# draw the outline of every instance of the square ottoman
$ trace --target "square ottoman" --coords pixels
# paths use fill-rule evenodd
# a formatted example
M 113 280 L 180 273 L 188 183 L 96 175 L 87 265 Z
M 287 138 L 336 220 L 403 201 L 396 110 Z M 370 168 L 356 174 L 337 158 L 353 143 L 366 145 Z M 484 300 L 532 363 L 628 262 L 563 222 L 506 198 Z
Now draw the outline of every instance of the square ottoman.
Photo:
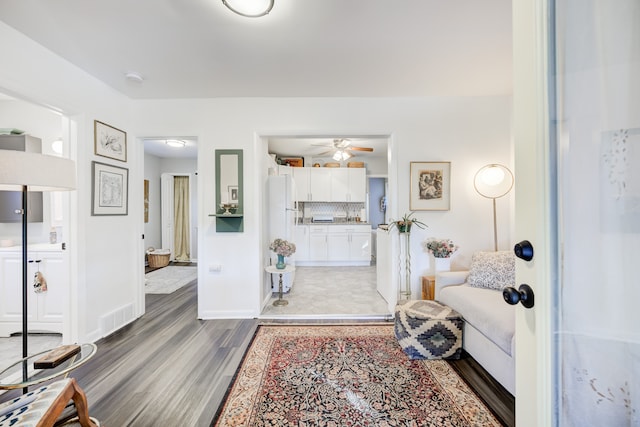
M 400 345 L 410 359 L 459 359 L 462 347 L 463 318 L 459 313 L 447 306 L 431 300 L 402 300 L 397 303 L 395 310 L 395 335 Z

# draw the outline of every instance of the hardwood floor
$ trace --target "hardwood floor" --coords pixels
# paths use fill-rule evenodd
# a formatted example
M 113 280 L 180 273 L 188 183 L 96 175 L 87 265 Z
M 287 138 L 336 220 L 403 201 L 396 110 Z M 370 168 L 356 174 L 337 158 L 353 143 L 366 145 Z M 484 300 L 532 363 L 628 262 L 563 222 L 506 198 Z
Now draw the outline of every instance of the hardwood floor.
M 147 295 L 147 310 L 144 316 L 116 333 L 97 342 L 98 352 L 87 364 L 73 372 L 81 387 L 85 390 L 90 407 L 90 414 L 98 419 L 103 426 L 113 427 L 136 426 L 209 426 L 257 326 L 256 319 L 203 321 L 196 320 L 196 282 L 168 295 Z
M 107 427 L 146 426 L 178 427 L 208 426 L 224 396 L 236 370 L 259 322 L 257 319 L 200 321 L 196 319 L 196 286 L 194 282 L 170 295 L 147 295 L 147 310 L 144 316 L 116 333 L 97 342 L 98 352 L 87 364 L 74 371 L 73 375 L 87 394 L 90 414 Z M 472 358 L 468 357 L 452 364 L 491 407 L 495 414 L 508 426 L 513 426 L 513 397 L 492 380 Z

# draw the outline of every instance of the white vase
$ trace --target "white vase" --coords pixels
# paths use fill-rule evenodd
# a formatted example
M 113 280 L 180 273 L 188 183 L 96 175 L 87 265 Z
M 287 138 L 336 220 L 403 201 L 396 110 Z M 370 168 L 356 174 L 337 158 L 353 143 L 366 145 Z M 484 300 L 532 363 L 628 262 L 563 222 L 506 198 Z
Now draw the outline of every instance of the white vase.
M 450 257 L 446 258 L 442 258 L 434 257 L 435 261 L 435 271 L 437 272 L 446 271 L 450 271 Z

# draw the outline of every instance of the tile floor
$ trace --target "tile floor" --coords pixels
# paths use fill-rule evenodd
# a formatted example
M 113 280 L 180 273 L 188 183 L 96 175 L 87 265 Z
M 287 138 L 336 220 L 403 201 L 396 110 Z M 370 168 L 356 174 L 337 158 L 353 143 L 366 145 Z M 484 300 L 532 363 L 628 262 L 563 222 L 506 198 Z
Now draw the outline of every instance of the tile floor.
M 264 309 L 261 318 L 373 318 L 387 319 L 391 316 L 387 303 L 376 290 L 376 267 L 297 267 L 295 278 L 291 291 L 283 296 L 289 301 L 289 305 L 276 307 L 272 303 L 278 298 L 276 293 L 268 304 Z

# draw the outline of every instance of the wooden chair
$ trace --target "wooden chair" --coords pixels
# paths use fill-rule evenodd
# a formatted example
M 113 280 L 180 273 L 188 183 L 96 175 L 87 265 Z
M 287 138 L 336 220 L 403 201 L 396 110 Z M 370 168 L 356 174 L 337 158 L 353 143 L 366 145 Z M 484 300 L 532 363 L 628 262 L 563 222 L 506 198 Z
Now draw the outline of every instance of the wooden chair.
M 53 427 L 56 422 L 65 409 L 70 400 L 73 400 L 78 416 L 78 423 L 83 427 L 100 427 L 89 416 L 86 395 L 73 378 L 67 378 L 37 388 L 23 395 L 0 405 L 0 427 L 19 425 L 27 427 Z

